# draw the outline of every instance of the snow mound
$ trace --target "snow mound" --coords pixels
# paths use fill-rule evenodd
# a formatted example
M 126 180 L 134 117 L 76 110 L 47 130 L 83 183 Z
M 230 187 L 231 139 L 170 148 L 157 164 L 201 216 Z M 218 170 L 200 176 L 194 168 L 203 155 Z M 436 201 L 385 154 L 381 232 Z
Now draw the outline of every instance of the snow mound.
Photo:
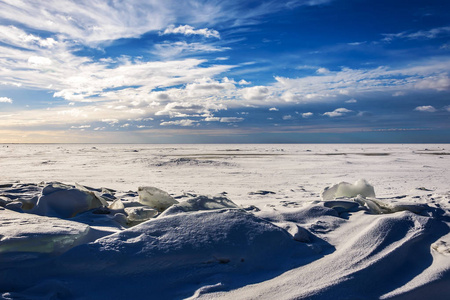
M 307 230 L 300 226 L 292 222 L 286 222 L 282 223 L 277 223 L 276 225 L 286 230 L 287 232 L 291 234 L 294 239 L 295 240 L 301 242 L 307 243 L 311 242 L 311 238 L 310 234 Z
M 107 202 L 98 197 L 92 192 L 80 186 L 76 187 L 58 183 L 51 183 L 44 187 L 35 207 L 29 212 L 39 215 L 64 218 L 70 218 L 75 216 L 80 213 L 103 206 L 107 206 Z
M 223 196 L 214 197 L 202 196 L 197 196 L 197 197 L 190 199 L 174 205 L 167 209 L 161 216 L 165 216 L 172 215 L 180 213 L 197 211 L 208 210 L 213 210 L 227 208 L 239 208 L 236 204 L 227 198 Z
M 360 179 L 353 184 L 346 182 L 342 182 L 333 186 L 325 188 L 322 194 L 322 200 L 332 200 L 337 198 L 346 197 L 350 198 L 360 195 L 364 197 L 375 197 L 375 194 L 373 186 L 369 184 L 365 179 Z
M 165 210 L 169 207 L 179 202 L 176 200 L 166 192 L 155 187 L 144 186 L 138 188 L 139 202 L 150 207 L 155 209 L 161 212 Z
M 185 267 L 194 268 L 203 268 L 220 264 L 227 264 L 235 267 L 265 269 L 276 268 L 283 264 L 287 258 L 295 253 L 312 254 L 304 244 L 296 242 L 286 231 L 266 221 L 240 210 L 234 209 L 218 210 L 179 214 L 159 217 L 118 233 L 99 239 L 93 243 L 77 247 L 66 253 L 63 258 L 65 267 L 86 270 L 95 268 L 99 271 L 106 271 L 110 274 L 153 272 L 172 270 L 179 272 Z
M 4 210 L 1 212 L 0 225 L 0 253 L 19 252 L 59 253 L 63 252 L 77 243 L 81 239 L 87 235 L 90 229 L 87 225 L 75 222 L 23 213 L 19 213 L 9 210 Z

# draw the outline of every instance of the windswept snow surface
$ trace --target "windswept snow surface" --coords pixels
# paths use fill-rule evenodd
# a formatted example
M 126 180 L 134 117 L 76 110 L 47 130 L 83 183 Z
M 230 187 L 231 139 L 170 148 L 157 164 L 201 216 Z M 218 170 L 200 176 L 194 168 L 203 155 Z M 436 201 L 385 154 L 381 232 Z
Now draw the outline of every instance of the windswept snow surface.
M 450 299 L 450 147 L 446 145 L 92 145 L 5 145 L 0 146 L 0 299 L 380 299 Z

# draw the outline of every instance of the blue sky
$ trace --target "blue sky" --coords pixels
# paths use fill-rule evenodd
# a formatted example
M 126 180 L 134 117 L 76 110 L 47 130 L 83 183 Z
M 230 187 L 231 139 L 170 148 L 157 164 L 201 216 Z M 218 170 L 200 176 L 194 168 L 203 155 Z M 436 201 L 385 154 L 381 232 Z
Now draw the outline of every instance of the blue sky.
M 164 0 L 90 1 L 46 0 L 0 0 L 0 142 L 179 143 L 281 143 L 285 142 L 312 143 L 369 142 L 432 143 L 450 142 L 450 1 L 293 0 L 259 1 L 194 0 L 186 1 Z

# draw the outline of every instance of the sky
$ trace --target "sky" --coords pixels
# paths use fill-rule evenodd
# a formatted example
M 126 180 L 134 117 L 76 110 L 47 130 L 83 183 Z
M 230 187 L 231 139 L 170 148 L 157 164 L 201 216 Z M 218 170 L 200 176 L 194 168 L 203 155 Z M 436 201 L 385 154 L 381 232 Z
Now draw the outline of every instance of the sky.
M 45 0 L 0 0 L 0 143 L 450 143 L 450 0 L 277 0 L 273 1 L 233 0 Z

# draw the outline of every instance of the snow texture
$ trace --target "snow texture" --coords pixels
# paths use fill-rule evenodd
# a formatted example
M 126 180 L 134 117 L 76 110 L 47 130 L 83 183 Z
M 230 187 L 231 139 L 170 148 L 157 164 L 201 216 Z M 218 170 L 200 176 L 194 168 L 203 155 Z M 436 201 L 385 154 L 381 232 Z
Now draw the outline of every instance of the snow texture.
M 0 147 L 0 299 L 7 299 L 351 299 L 450 299 L 450 192 L 448 188 L 450 169 L 448 145 L 95 145 L 62 145 L 11 145 Z M 185 163 L 184 156 L 201 164 Z M 157 164 L 163 159 L 176 164 Z M 216 164 L 203 163 L 213 159 Z

